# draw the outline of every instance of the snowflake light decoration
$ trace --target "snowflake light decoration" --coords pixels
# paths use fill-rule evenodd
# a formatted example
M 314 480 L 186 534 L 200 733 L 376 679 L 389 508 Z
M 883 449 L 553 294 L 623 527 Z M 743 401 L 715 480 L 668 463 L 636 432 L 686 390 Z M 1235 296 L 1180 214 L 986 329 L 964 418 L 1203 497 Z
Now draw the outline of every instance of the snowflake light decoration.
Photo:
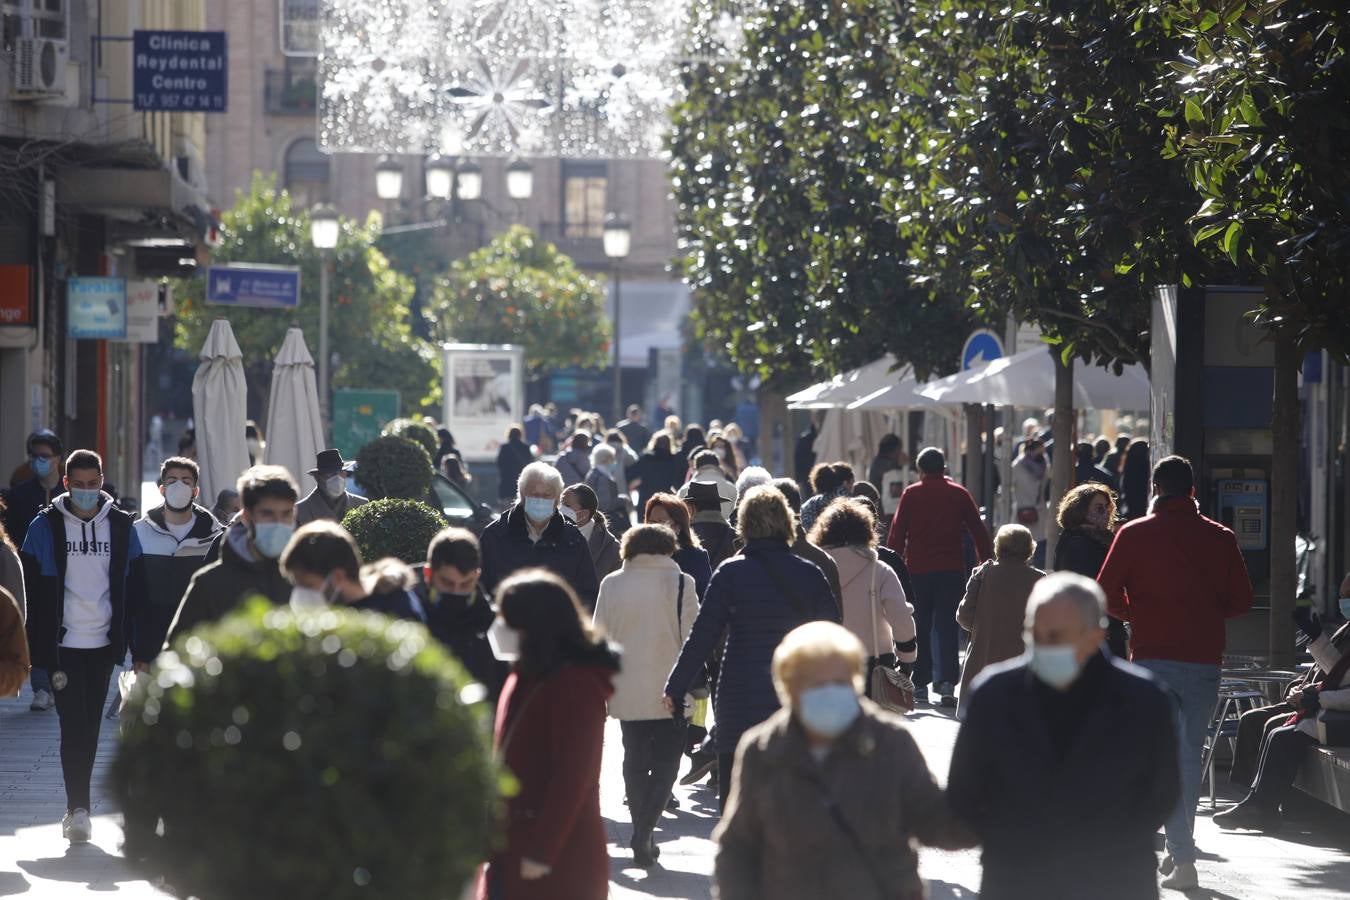
M 481 156 L 563 156 L 575 158 L 638 158 L 663 156 L 669 109 L 679 96 L 681 67 L 695 61 L 726 58 L 738 51 L 742 23 L 757 0 L 320 0 L 320 143 L 328 152 L 438 153 Z

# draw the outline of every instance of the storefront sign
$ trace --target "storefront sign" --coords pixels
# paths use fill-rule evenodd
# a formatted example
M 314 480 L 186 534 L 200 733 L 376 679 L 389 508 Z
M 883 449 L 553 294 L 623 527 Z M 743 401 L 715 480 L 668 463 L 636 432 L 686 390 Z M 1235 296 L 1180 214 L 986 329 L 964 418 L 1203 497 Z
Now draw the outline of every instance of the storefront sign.
M 0 265 L 0 326 L 31 326 L 33 322 L 30 285 L 31 268 L 26 265 Z
M 133 108 L 138 111 L 170 111 L 225 112 L 227 100 L 227 40 L 225 32 L 138 30 L 133 34 Z
M 478 462 L 494 460 L 509 426 L 524 417 L 524 369 L 523 348 L 512 345 L 468 345 L 448 344 L 443 346 L 444 362 L 443 384 L 444 400 L 444 420 L 452 433 L 465 461 Z
M 206 301 L 212 304 L 277 308 L 295 308 L 299 306 L 300 290 L 300 270 L 296 267 L 256 264 L 229 264 L 209 267 Z
M 126 280 L 119 278 L 95 277 L 74 277 L 67 280 L 67 337 L 74 339 L 124 339 L 127 332 L 127 313 Z
M 158 283 L 152 280 L 127 281 L 126 289 L 127 313 L 126 337 L 122 340 L 129 343 L 157 343 L 159 331 L 159 299 L 160 287 Z

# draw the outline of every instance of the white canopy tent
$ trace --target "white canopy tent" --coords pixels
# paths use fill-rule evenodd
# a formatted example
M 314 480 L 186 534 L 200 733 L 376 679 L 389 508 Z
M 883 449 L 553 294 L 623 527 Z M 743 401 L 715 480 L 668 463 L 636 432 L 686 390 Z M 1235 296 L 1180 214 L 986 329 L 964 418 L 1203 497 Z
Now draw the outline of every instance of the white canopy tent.
M 266 450 L 266 462 L 289 469 L 299 486 L 301 495 L 305 496 L 315 487 L 315 481 L 307 472 L 314 466 L 318 452 L 325 448 L 323 429 L 316 384 L 314 361 L 306 345 L 302 329 L 293 326 L 288 331 L 275 361 L 271 385 L 266 433 L 270 438 Z
M 986 365 L 931 382 L 919 388 L 918 393 L 937 402 L 990 404 L 1004 406 L 1045 408 L 1053 406 L 1055 397 L 1055 367 L 1051 348 L 1042 345 L 991 362 Z M 1074 360 L 1074 407 L 1080 409 L 1145 410 L 1150 406 L 1150 385 L 1147 372 L 1138 364 L 1127 365 L 1119 377 L 1106 368 Z
M 900 375 L 891 371 L 897 365 L 893 355 L 888 354 L 880 359 L 859 368 L 841 374 L 790 395 L 786 399 L 789 408 L 800 409 L 831 409 L 844 407 L 861 397 L 869 395 L 898 383 L 901 379 Z
M 204 505 L 212 505 L 219 490 L 234 488 L 239 476 L 250 465 L 245 435 L 247 392 L 241 352 L 228 321 L 222 318 L 214 321 L 200 354 L 202 362 L 194 377 L 192 389 L 197 452 L 200 469 L 201 500 Z

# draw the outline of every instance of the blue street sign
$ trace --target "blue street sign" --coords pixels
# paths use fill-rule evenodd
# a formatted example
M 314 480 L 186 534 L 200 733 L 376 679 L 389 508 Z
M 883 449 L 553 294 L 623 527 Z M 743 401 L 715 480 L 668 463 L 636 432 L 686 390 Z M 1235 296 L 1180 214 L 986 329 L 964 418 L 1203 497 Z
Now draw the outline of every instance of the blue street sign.
M 126 281 L 121 278 L 95 277 L 72 277 L 67 280 L 67 337 L 74 339 L 125 339 L 127 330 L 127 314 Z
M 961 370 L 965 371 L 1000 358 L 1004 355 L 1002 343 L 998 336 L 991 331 L 982 329 L 972 333 L 963 346 Z
M 133 34 L 133 109 L 138 111 L 225 112 L 227 99 L 227 39 L 226 32 L 137 30 Z
M 300 300 L 300 270 L 296 267 L 259 264 L 229 264 L 212 266 L 208 268 L 206 302 L 223 305 L 277 308 L 297 308 Z

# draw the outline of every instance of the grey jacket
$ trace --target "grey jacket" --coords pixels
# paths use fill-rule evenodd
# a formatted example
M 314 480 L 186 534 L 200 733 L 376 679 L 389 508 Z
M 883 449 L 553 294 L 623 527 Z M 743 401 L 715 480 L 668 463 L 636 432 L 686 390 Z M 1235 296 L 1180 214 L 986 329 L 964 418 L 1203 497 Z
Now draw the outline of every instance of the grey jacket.
M 349 492 L 332 501 L 317 486 L 296 505 L 296 526 L 298 527 L 313 521 L 326 519 L 341 522 L 347 512 L 368 502 L 367 498 Z

